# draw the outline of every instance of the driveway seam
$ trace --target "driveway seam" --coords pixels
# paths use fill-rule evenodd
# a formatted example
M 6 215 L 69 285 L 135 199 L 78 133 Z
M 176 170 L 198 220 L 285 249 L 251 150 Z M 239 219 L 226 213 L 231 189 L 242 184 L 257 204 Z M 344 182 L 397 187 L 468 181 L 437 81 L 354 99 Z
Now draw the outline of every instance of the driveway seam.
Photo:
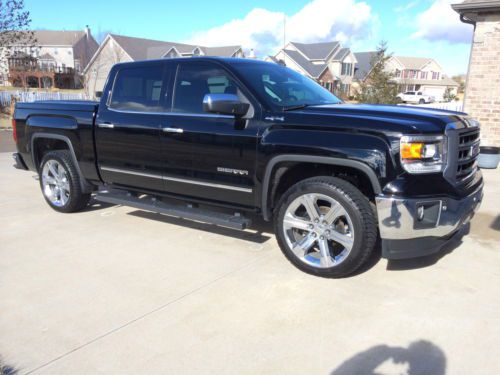
M 77 347 L 70 350 L 63 354 L 48 361 L 37 367 L 26 372 L 26 375 L 32 374 L 60 360 L 73 353 L 123 329 L 146 318 L 151 315 L 162 310 L 179 301 L 196 293 L 201 290 L 206 288 L 231 275 L 245 269 L 269 256 L 272 253 L 269 252 L 249 262 L 244 265 L 226 273 L 198 287 L 193 289 L 174 299 L 158 307 L 135 318 L 94 338 L 87 342 Z

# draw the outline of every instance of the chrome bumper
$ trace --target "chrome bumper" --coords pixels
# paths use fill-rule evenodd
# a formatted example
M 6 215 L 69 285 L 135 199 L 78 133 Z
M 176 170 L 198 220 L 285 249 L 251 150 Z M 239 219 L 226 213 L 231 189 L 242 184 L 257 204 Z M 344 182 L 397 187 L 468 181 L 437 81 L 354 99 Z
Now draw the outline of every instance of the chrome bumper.
M 376 202 L 380 235 L 383 240 L 399 240 L 412 239 L 424 237 L 444 237 L 449 235 L 467 223 L 478 209 L 482 200 L 483 194 L 483 183 L 481 186 L 468 196 L 460 200 L 456 200 L 451 198 L 417 199 L 396 198 L 383 195 L 376 197 Z

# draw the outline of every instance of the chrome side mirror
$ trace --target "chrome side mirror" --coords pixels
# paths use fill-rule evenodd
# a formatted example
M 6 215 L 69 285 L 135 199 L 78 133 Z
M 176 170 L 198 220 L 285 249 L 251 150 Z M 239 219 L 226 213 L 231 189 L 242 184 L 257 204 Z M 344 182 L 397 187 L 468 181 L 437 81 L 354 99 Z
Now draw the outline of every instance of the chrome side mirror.
M 204 95 L 203 104 L 203 109 L 205 112 L 222 114 L 233 115 L 237 117 L 244 116 L 249 111 L 250 105 L 241 101 L 237 95 L 232 94 L 214 93 Z

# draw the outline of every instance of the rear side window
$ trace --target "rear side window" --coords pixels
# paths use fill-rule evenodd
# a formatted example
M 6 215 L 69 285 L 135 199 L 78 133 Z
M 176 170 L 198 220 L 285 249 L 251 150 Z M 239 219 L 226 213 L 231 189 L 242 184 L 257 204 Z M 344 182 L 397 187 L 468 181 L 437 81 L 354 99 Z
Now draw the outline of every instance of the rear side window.
M 164 70 L 161 64 L 156 66 L 145 66 L 125 68 L 119 70 L 113 88 L 110 108 L 124 110 L 142 112 L 164 112 L 164 95 L 165 85 L 163 79 L 163 72 Z
M 192 63 L 181 65 L 177 76 L 175 85 L 173 109 L 174 112 L 195 113 L 203 113 L 203 99 L 206 94 L 211 93 L 222 93 L 238 95 L 242 100 L 246 100 L 237 85 L 225 71 L 217 66 L 211 64 L 201 63 Z

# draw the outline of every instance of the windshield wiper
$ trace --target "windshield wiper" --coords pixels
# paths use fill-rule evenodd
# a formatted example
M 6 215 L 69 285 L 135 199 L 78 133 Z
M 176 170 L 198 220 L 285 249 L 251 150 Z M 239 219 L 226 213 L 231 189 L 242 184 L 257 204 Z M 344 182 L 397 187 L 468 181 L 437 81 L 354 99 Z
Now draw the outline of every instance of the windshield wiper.
M 309 104 L 302 104 L 298 105 L 294 105 L 288 106 L 283 107 L 283 111 L 290 111 L 302 109 L 307 107 L 311 105 Z

